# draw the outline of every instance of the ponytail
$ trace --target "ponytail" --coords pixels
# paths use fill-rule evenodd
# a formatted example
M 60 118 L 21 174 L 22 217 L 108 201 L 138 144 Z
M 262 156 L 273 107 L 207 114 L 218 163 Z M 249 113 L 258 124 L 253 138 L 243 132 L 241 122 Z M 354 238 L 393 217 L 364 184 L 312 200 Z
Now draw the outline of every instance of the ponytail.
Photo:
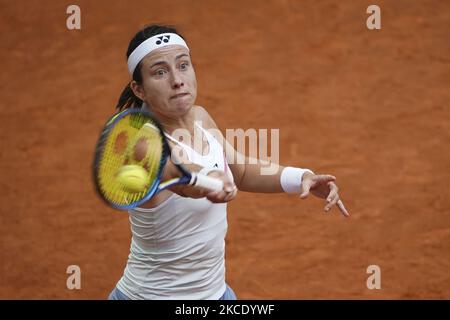
M 133 108 L 140 108 L 142 105 L 143 101 L 135 95 L 133 91 L 130 86 L 131 81 L 124 89 L 121 94 L 117 103 L 116 108 L 120 111 L 124 109 L 135 107 Z

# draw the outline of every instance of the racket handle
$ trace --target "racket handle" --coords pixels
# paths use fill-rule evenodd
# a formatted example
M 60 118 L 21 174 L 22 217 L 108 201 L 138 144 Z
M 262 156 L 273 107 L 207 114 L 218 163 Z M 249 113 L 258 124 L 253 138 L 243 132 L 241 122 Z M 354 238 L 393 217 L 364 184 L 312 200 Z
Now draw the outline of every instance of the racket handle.
M 211 177 L 201 174 L 196 174 L 193 185 L 196 186 L 207 189 L 211 191 L 221 191 L 223 188 L 223 181 L 216 178 Z

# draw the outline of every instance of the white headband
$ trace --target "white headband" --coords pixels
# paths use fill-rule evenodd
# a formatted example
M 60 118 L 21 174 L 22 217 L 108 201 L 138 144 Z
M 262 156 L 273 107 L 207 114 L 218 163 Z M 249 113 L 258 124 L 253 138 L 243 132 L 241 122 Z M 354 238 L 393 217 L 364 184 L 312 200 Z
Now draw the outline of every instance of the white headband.
M 184 47 L 189 50 L 189 49 L 185 41 L 178 35 L 174 33 L 166 33 L 162 34 L 159 34 L 148 39 L 141 43 L 130 55 L 128 59 L 128 69 L 131 75 L 132 75 L 135 69 L 138 64 L 146 55 L 155 50 L 165 46 L 174 45 L 180 45 Z

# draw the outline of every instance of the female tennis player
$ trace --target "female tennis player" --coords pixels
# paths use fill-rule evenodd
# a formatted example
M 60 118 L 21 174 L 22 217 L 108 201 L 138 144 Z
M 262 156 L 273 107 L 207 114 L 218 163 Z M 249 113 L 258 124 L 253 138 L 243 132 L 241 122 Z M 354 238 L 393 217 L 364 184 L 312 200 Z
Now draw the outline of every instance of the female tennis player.
M 158 118 L 172 146 L 179 148 L 180 158 L 189 169 L 220 179 L 224 182 L 223 191 L 210 192 L 190 186 L 178 186 L 162 191 L 142 206 L 129 210 L 132 235 L 130 252 L 124 273 L 108 299 L 182 299 L 197 300 L 236 299 L 236 295 L 225 282 L 225 237 L 227 230 L 227 202 L 235 199 L 237 191 L 268 193 L 282 192 L 299 194 L 301 198 L 306 198 L 310 193 L 326 200 L 325 210 L 329 211 L 335 204 L 344 215 L 349 216 L 339 196 L 334 176 L 329 175 L 318 175 L 307 169 L 280 166 L 275 174 L 262 176 L 260 168 L 268 164 L 260 159 L 254 165 L 249 159 L 233 150 L 223 137 L 211 134 L 212 129 L 217 129 L 215 122 L 204 108 L 196 105 L 197 83 L 189 49 L 183 37 L 172 27 L 151 25 L 138 32 L 131 41 L 126 54 L 128 67 L 132 80 L 123 91 L 118 103 L 117 108 L 146 108 Z M 182 141 L 178 138 L 177 129 L 190 134 Z M 170 166 L 164 173 L 164 179 L 172 178 Z M 201 143 L 195 143 L 191 137 L 203 137 Z M 236 153 L 242 161 L 236 161 Z

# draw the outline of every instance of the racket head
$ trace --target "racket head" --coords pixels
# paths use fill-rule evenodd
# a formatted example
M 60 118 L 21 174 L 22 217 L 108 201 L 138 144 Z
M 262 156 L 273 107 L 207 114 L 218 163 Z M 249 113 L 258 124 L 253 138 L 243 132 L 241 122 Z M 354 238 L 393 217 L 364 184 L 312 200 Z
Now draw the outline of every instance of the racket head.
M 144 110 L 129 108 L 114 115 L 106 122 L 96 146 L 93 167 L 93 175 L 94 183 L 97 192 L 106 203 L 114 208 L 124 210 L 136 207 L 149 200 L 158 190 L 164 167 L 170 154 L 170 149 L 164 134 L 163 128 L 150 112 Z M 118 181 L 117 174 L 123 165 L 139 165 L 147 171 L 147 175 L 145 183 L 146 187 L 143 191 L 132 191 L 128 189 Z

